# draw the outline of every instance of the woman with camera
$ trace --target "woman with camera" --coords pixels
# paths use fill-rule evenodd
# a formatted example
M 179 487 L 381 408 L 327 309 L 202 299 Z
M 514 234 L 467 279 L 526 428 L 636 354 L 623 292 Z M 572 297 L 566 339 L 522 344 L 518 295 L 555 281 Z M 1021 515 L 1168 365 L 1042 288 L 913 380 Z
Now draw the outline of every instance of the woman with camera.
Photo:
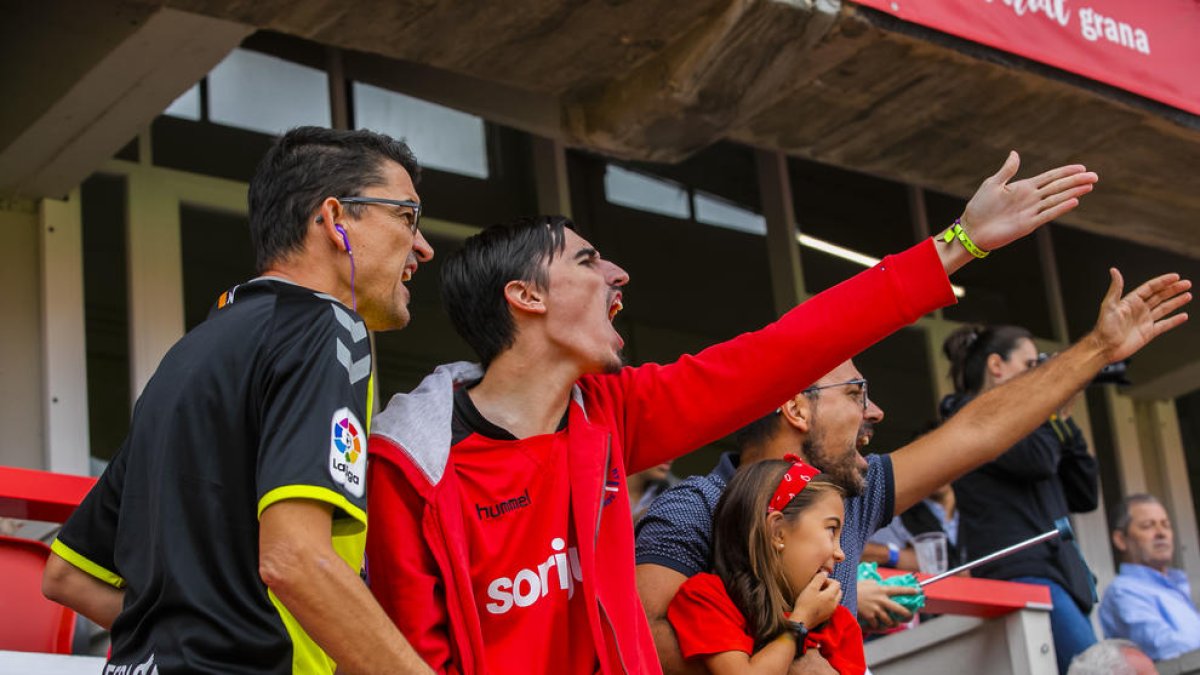
M 1098 503 L 1098 467 L 1080 430 L 1069 414 L 1070 403 L 998 458 L 953 482 L 960 514 L 959 540 L 975 558 L 1054 529 L 1056 520 L 1069 514 L 1094 510 Z M 1094 579 L 1075 543 L 1053 540 L 976 569 L 975 576 L 1049 586 L 1052 600 L 1051 624 L 1060 674 L 1065 673 L 1072 658 L 1097 641 L 1088 616 L 1096 600 Z M 1029 331 L 1021 327 L 972 325 L 961 328 L 944 341 L 943 350 L 949 359 L 956 393 L 944 398 L 939 409 L 944 420 L 974 397 L 1037 366 L 1040 358 Z

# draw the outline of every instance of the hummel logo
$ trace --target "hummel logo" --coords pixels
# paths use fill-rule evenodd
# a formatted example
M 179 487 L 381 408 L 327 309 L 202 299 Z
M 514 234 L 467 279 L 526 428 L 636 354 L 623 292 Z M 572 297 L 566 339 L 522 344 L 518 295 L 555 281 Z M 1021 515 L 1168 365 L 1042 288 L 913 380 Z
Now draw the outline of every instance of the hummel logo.
M 479 520 L 500 518 L 498 517 L 516 510 L 530 506 L 532 502 L 528 494 L 527 488 L 522 495 L 489 506 L 476 504 L 475 506 Z
M 356 343 L 367 337 L 367 330 L 363 321 L 354 321 L 348 313 L 336 304 L 331 304 L 336 319 L 349 334 L 352 339 Z
M 350 384 L 354 384 L 371 374 L 371 357 L 369 352 L 359 360 L 355 361 L 348 346 L 343 342 L 341 338 L 337 338 L 336 344 L 338 360 L 347 371 Z M 318 295 L 335 301 L 330 304 L 337 321 L 348 333 L 354 343 L 360 342 L 367 337 L 368 333 L 364 322 L 354 320 L 351 315 L 341 308 L 334 298 L 322 294 Z
M 370 374 L 371 368 L 371 357 L 369 353 L 357 361 L 353 361 L 349 348 L 338 337 L 336 346 L 337 350 L 337 357 L 340 363 L 347 371 L 350 384 L 354 384 L 366 377 Z

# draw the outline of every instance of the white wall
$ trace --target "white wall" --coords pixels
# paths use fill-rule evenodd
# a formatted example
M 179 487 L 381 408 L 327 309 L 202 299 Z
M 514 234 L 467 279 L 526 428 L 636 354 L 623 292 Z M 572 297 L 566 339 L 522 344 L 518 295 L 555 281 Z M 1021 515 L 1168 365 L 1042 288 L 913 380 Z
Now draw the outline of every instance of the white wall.
M 0 200 L 0 229 L 4 243 L 0 248 L 0 317 L 0 427 L 4 432 L 0 437 L 0 464 L 35 469 L 45 468 L 42 400 L 40 286 L 38 215 L 34 202 Z

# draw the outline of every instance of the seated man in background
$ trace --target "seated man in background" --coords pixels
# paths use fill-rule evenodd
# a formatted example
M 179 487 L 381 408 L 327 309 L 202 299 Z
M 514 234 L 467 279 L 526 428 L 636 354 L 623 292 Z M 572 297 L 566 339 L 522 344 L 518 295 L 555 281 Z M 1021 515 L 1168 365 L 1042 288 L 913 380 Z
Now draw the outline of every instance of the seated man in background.
M 1106 637 L 1131 639 L 1154 661 L 1170 659 L 1200 648 L 1200 614 L 1192 602 L 1189 584 L 1184 571 L 1170 567 L 1174 553 L 1173 531 L 1167 511 L 1156 498 L 1147 494 L 1133 494 L 1122 500 L 1112 513 L 1112 542 L 1123 558 L 1119 573 L 1105 592 L 1100 609 L 1101 626 Z
M 909 509 L 894 517 L 890 523 L 871 536 L 863 553 L 863 562 L 877 562 L 880 566 L 910 571 L 918 571 L 919 567 L 912 541 L 916 535 L 931 532 L 943 532 L 947 539 L 947 568 L 953 568 L 968 562 L 965 548 L 958 545 L 959 518 L 952 485 L 946 484 Z

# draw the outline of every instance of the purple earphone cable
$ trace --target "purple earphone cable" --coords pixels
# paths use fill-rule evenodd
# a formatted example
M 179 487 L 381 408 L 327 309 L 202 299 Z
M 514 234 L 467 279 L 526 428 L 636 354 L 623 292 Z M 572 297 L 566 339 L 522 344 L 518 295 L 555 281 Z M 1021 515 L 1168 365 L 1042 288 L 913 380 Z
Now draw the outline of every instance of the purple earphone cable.
M 357 314 L 357 306 L 355 292 L 355 265 L 353 255 L 348 250 L 348 254 L 350 259 L 350 268 L 351 274 L 350 278 L 351 284 L 352 308 Z
M 352 304 L 352 308 L 357 314 L 357 306 L 355 292 L 355 265 L 352 250 L 348 240 L 348 236 L 343 226 L 340 224 L 335 223 L 335 228 L 340 234 L 343 240 L 350 262 L 350 274 Z

